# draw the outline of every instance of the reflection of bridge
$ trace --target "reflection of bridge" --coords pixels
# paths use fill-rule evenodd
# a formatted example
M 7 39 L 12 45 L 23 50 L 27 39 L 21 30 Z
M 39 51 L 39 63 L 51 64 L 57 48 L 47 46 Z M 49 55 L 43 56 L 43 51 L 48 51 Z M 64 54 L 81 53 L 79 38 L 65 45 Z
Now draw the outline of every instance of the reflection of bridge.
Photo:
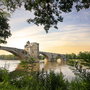
M 32 43 L 30 44 L 29 40 L 24 47 L 24 49 L 20 49 L 8 47 L 0 46 L 0 50 L 4 50 L 9 52 L 13 54 L 20 60 L 29 60 L 29 58 L 30 56 L 36 58 L 34 59 L 38 62 L 39 60 L 38 56 L 39 58 L 39 54 L 41 54 L 45 56 L 46 60 L 51 61 L 55 61 L 56 60 L 56 56 L 59 56 L 61 60 L 66 60 L 65 55 L 63 54 L 58 54 L 54 53 L 44 52 L 39 51 L 39 44 L 37 43 Z

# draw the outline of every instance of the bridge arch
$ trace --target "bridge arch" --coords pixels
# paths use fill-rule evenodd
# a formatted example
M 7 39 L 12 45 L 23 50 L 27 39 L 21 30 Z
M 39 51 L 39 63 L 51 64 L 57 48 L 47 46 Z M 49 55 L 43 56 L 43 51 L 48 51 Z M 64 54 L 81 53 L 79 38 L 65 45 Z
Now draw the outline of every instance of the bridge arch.
M 5 47 L 0 47 L 0 50 L 4 50 L 11 53 L 17 57 L 20 61 L 23 59 L 22 55 L 18 54 L 19 53 L 15 51 L 11 48 Z
M 62 63 L 63 59 L 62 55 L 59 54 L 58 53 L 56 57 L 61 60 Z
M 16 53 L 8 50 L 4 50 L 9 52 L 16 56 L 19 60 L 23 60 L 21 59 L 23 58 Z
M 43 52 L 39 52 L 39 54 L 42 54 L 45 58 L 48 62 L 49 60 L 49 58 L 47 54 Z

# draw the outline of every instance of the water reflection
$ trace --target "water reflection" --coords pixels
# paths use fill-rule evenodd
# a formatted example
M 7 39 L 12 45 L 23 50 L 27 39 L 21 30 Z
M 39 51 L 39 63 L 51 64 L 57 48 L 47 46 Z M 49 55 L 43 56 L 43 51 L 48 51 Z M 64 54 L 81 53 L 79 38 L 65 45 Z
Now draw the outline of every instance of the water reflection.
M 33 63 L 35 64 L 34 69 L 35 70 L 40 70 L 40 63 Z M 16 70 L 20 70 L 24 68 L 20 65 L 20 62 L 16 68 Z M 30 66 L 30 64 L 27 65 Z
M 0 67 L 7 69 L 10 73 L 11 72 L 15 70 L 20 62 L 19 60 L 0 60 Z
M 59 73 L 60 71 L 61 70 L 65 77 L 66 78 L 68 78 L 68 80 L 71 80 L 73 76 L 74 79 L 75 76 L 69 68 L 69 67 L 70 66 L 66 65 L 66 61 L 61 62 L 59 59 L 57 62 L 44 62 L 34 63 L 36 64 L 35 69 L 39 70 L 43 70 L 41 69 L 44 68 L 44 71 L 48 71 L 49 72 L 51 68 L 52 71 L 53 69 L 55 73 Z M 9 71 L 10 72 L 17 70 L 23 69 L 22 68 L 20 64 L 20 61 L 18 60 L 0 60 L 0 67 L 10 66 L 8 68 L 6 67 Z
M 50 70 L 54 70 L 55 73 L 59 73 L 60 71 L 64 74 L 65 78 L 66 78 L 70 81 L 73 79 L 71 78 L 75 78 L 75 76 L 73 72 L 72 72 L 70 68 L 69 70 L 69 67 L 66 63 L 68 62 L 64 61 L 62 63 L 59 61 L 55 62 L 52 62 L 40 63 L 40 69 L 41 71 L 43 67 L 44 69 L 44 71 L 48 71 L 49 73 Z

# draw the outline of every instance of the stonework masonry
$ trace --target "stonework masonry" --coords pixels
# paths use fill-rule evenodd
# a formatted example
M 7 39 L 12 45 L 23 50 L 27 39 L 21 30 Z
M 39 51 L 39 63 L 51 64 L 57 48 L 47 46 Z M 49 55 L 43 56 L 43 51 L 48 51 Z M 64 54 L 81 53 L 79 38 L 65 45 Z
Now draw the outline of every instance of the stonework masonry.
M 32 57 L 36 57 L 35 58 L 39 56 L 39 43 L 37 43 L 35 42 L 30 44 L 29 40 L 28 43 L 27 41 L 25 47 L 24 45 L 24 50 L 26 50 L 28 54 Z
M 58 57 L 62 60 L 60 61 L 66 60 L 66 58 L 64 54 L 55 53 L 47 52 L 39 51 L 39 43 L 33 42 L 35 43 L 29 43 L 31 42 L 27 41 L 25 47 L 24 45 L 24 49 L 21 49 L 9 47 L 0 46 L 0 50 L 4 50 L 12 53 L 20 60 L 23 60 L 28 61 L 30 57 L 34 57 L 36 62 L 39 62 L 39 57 L 38 59 L 39 55 L 40 54 L 44 55 L 47 61 L 56 61 L 56 56 L 60 56 Z

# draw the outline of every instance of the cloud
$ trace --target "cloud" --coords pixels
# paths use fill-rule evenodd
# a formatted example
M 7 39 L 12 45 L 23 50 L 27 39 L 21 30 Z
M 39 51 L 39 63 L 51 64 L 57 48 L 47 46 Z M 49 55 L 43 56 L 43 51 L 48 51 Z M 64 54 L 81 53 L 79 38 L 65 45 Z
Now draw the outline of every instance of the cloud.
M 17 10 L 12 14 L 11 13 L 11 17 L 9 23 L 11 27 L 11 29 L 12 31 L 19 30 L 19 28 L 23 27 L 27 27 L 25 26 L 29 25 L 27 21 L 27 19 L 34 18 L 34 15 L 33 11 L 31 12 L 24 10 L 23 6 L 22 8 L 21 8 Z M 32 25 L 31 23 L 30 26 Z
M 67 45 L 65 46 L 70 45 L 70 46 L 77 45 L 82 45 L 83 43 L 88 45 L 90 44 L 89 40 L 90 42 L 90 36 L 89 27 L 87 28 L 86 29 L 87 25 L 83 29 L 82 25 L 79 27 L 75 25 L 67 25 L 64 27 L 62 29 L 63 32 L 62 32 L 59 30 L 58 32 L 50 33 L 46 34 L 44 30 L 43 31 L 43 27 L 34 25 L 33 26 L 27 27 L 17 31 L 13 31 L 12 33 L 12 37 L 11 37 L 8 39 L 6 40 L 8 41 L 7 46 L 15 47 L 19 48 L 23 48 L 25 44 L 28 40 L 32 42 L 36 42 L 40 43 L 40 49 L 47 48 L 49 47 L 50 48 L 57 46 L 63 46 Z
M 68 14 L 63 14 L 65 17 L 65 22 L 61 23 L 58 24 L 58 30 L 56 30 L 52 28 L 50 30 L 48 34 L 46 34 L 45 29 L 44 31 L 43 26 L 38 26 L 31 24 L 31 26 L 27 25 L 29 24 L 26 25 L 26 21 L 28 18 L 32 18 L 34 17 L 33 13 L 27 12 L 29 11 L 24 11 L 24 10 L 22 7 L 21 9 L 16 11 L 10 20 L 10 22 L 9 22 L 11 26 L 12 32 L 12 37 L 11 37 L 7 39 L 8 43 L 5 46 L 11 47 L 22 48 L 23 50 L 24 46 L 28 40 L 31 42 L 38 42 L 40 46 L 40 50 L 43 51 L 58 52 L 63 53 L 67 52 L 68 53 L 73 52 L 75 51 L 76 53 L 80 51 L 80 50 L 84 51 L 82 50 L 90 50 L 89 45 L 90 47 L 90 26 L 88 22 L 90 21 L 89 16 L 90 14 L 88 10 L 88 13 L 85 11 L 77 13 L 75 12 L 77 11 L 74 11 Z M 83 24 L 82 20 L 86 20 L 85 21 Z M 84 17 L 88 18 L 87 20 L 82 18 L 86 18 Z

